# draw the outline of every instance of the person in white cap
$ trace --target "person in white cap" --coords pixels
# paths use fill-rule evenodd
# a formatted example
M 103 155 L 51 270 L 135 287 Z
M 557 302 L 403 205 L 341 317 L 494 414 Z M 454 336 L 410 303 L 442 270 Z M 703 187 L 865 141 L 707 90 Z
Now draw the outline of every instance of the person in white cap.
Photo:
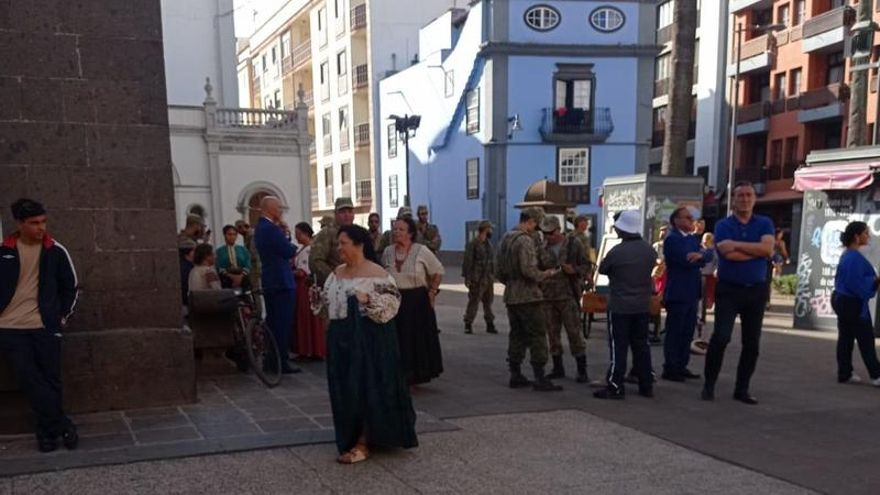
M 641 236 L 641 219 L 638 210 L 627 210 L 620 213 L 614 224 L 614 229 L 622 241 L 606 254 L 599 267 L 599 273 L 608 276 L 610 291 L 608 309 L 608 323 L 610 354 L 610 364 L 607 375 L 607 387 L 595 392 L 594 397 L 602 399 L 625 399 L 624 379 L 627 365 L 627 354 L 631 345 L 634 358 L 634 370 L 638 374 L 639 394 L 646 397 L 653 397 L 653 381 L 650 349 L 648 343 L 648 331 L 650 318 L 650 305 L 653 288 L 651 274 L 657 255 L 653 248 Z

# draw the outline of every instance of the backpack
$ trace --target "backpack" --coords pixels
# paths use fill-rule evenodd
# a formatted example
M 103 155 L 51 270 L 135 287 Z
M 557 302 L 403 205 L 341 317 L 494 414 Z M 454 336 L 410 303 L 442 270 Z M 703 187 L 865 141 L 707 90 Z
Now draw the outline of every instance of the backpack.
M 514 273 L 514 264 L 512 258 L 512 244 L 522 235 L 526 235 L 523 231 L 509 233 L 502 241 L 499 246 L 496 261 L 496 279 L 501 283 L 506 285 Z

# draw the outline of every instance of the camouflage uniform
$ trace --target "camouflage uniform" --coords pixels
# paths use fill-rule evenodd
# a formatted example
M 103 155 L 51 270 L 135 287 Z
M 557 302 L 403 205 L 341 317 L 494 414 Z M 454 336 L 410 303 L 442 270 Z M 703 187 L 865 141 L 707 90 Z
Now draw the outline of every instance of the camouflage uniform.
M 570 236 L 557 246 L 545 246 L 543 250 L 547 263 L 541 267 L 546 270 L 570 262 L 577 273 L 572 275 L 561 272 L 543 281 L 540 285 L 543 294 L 551 356 L 562 357 L 561 329 L 565 328 L 571 353 L 575 357 L 583 356 L 585 352 L 585 344 L 580 328 L 578 297 L 587 264 L 586 256 L 580 243 L 574 237 Z M 581 261 L 579 265 L 574 261 Z
M 492 304 L 494 296 L 494 284 L 495 262 L 493 248 L 488 240 L 482 241 L 477 237 L 469 242 L 466 248 L 462 268 L 462 276 L 468 289 L 468 303 L 464 317 L 464 323 L 468 332 L 476 316 L 479 305 L 482 301 L 485 322 L 490 331 L 494 330 L 494 315 L 492 311 Z
M 243 238 L 243 243 L 250 255 L 251 259 L 251 268 L 247 275 L 251 288 L 256 289 L 261 288 L 261 261 L 257 250 L 255 241 L 254 230 L 250 228 L 244 232 L 240 232 Z M 255 308 L 258 314 L 262 314 L 262 299 L 259 297 L 254 297 Z M 244 220 L 239 220 L 234 224 L 238 231 L 243 226 L 248 224 Z
M 311 245 L 311 251 L 309 257 L 309 268 L 311 272 L 316 278 L 318 286 L 323 287 L 324 283 L 329 276 L 342 262 L 338 250 L 338 227 L 334 221 L 322 228 L 314 238 Z
M 377 259 L 382 259 L 382 252 L 384 251 L 383 240 L 383 234 L 378 231 L 374 232 L 369 230 L 369 233 L 373 248 L 377 256 Z
M 442 240 L 440 234 L 439 229 L 436 225 L 426 222 L 417 221 L 417 231 L 416 242 L 424 245 L 430 249 L 435 254 L 439 251 Z M 418 214 L 423 212 L 427 214 L 427 206 L 422 205 L 418 207 Z

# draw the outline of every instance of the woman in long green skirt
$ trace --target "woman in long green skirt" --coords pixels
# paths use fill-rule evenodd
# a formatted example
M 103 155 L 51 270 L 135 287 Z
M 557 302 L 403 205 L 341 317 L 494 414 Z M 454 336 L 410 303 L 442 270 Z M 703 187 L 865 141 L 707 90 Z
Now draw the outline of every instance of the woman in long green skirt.
M 342 226 L 338 235 L 340 254 L 343 262 L 325 282 L 322 297 L 329 321 L 327 336 L 327 372 L 337 447 L 339 452 L 338 462 L 349 465 L 368 459 L 370 446 L 411 448 L 418 445 L 415 429 L 415 412 L 401 368 L 397 335 L 393 320 L 400 306 L 400 294 L 393 279 L 377 264 L 368 231 L 358 226 Z

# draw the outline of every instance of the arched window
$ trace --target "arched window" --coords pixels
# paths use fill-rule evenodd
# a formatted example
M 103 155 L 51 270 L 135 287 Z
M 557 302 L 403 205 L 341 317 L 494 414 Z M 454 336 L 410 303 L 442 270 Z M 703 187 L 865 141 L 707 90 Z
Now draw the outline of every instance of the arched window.
M 524 19 L 525 23 L 531 28 L 538 31 L 549 31 L 557 27 L 561 20 L 561 16 L 558 10 L 548 5 L 536 5 L 531 7 L 525 12 Z
M 625 17 L 622 11 L 614 7 L 608 6 L 597 7 L 590 15 L 589 21 L 593 28 L 602 32 L 612 32 L 621 28 L 625 22 Z

